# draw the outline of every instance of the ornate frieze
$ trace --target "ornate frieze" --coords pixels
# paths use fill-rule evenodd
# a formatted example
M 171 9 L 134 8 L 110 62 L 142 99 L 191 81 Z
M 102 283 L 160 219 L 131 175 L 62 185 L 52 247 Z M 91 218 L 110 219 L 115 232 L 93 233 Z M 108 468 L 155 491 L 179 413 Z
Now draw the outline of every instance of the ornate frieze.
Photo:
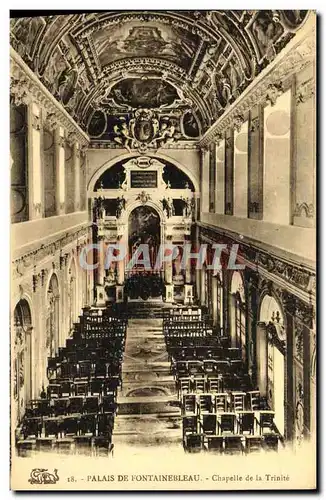
M 296 101 L 297 105 L 301 105 L 300 104 L 305 102 L 315 95 L 315 80 L 314 78 L 310 78 L 310 79 L 301 83 L 298 87 L 296 91 Z
M 72 231 L 66 234 L 57 240 L 41 246 L 35 250 L 27 253 L 18 258 L 13 261 L 12 270 L 13 268 L 13 277 L 16 278 L 22 277 L 29 269 L 37 263 L 50 256 L 54 256 L 59 251 L 71 243 L 78 240 L 80 245 L 82 242 L 88 235 L 90 225 L 88 224 L 83 227 Z
M 239 255 L 260 268 L 265 270 L 272 275 L 282 278 L 285 282 L 289 283 L 302 290 L 313 295 L 315 294 L 316 284 L 316 276 L 313 271 L 301 266 L 291 263 L 255 247 L 252 245 L 247 245 L 241 242 L 239 245 Z M 217 243 L 221 243 L 221 235 L 216 231 L 204 227 L 200 227 L 200 235 L 206 237 L 212 241 Z M 235 240 L 223 234 L 223 243 L 233 244 Z

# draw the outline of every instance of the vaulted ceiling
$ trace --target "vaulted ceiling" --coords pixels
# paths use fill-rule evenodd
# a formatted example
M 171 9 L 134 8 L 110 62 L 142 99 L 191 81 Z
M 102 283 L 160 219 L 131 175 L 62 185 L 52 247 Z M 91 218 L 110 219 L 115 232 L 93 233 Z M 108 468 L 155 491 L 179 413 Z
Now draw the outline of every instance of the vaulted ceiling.
M 294 10 L 228 11 L 118 11 L 11 19 L 11 44 L 48 89 L 91 137 L 105 137 L 110 140 L 115 121 L 141 108 L 154 110 L 161 115 L 183 117 L 180 136 L 195 138 L 205 131 L 244 90 L 248 85 L 273 59 L 285 46 L 304 22 L 308 11 Z

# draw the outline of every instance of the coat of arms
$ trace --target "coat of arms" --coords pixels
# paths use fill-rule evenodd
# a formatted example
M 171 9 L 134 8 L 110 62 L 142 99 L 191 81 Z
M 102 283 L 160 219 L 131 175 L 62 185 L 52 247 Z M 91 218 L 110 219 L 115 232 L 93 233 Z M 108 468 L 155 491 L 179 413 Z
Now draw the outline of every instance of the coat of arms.
M 176 132 L 176 127 L 173 118 L 167 117 L 162 117 L 160 121 L 153 110 L 143 108 L 135 111 L 128 123 L 125 117 L 120 117 L 120 122 L 114 126 L 114 131 L 115 135 L 114 140 L 130 151 L 132 149 L 137 149 L 141 153 L 146 152 L 149 147 L 153 147 L 157 149 L 161 147 L 168 142 L 174 141 L 177 139 Z

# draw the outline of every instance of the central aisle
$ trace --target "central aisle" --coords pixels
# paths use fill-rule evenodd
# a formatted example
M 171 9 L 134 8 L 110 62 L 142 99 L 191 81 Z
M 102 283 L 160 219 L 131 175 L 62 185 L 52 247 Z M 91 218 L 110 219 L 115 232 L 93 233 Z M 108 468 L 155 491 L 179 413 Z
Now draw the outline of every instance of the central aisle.
M 170 373 L 170 365 L 164 339 L 162 324 L 162 318 L 150 319 L 131 318 L 128 323 L 124 361 L 122 367 L 122 388 L 117 396 L 118 412 L 115 422 L 115 427 L 113 435 L 113 441 L 115 448 L 115 453 L 119 453 L 119 448 L 132 447 L 136 452 L 136 448 L 171 446 L 182 450 L 182 427 L 179 407 L 173 377 Z

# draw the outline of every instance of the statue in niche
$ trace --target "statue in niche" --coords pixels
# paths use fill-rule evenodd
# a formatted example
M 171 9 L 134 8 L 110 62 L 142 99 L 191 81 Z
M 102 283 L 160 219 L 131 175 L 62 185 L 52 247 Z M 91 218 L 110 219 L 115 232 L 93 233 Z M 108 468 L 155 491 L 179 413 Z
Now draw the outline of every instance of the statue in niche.
M 123 197 L 118 197 L 117 200 L 117 206 L 116 213 L 116 217 L 119 218 L 121 217 L 126 205 L 126 201 L 123 195 L 121 196 Z
M 173 216 L 175 212 L 174 209 L 173 201 L 170 197 L 166 198 L 164 197 L 162 201 L 163 209 L 164 212 L 167 217 L 169 218 Z
M 187 218 L 192 218 L 194 210 L 194 198 L 188 198 L 190 197 L 185 198 L 181 197 L 182 201 L 183 199 L 184 205 L 183 216 Z

